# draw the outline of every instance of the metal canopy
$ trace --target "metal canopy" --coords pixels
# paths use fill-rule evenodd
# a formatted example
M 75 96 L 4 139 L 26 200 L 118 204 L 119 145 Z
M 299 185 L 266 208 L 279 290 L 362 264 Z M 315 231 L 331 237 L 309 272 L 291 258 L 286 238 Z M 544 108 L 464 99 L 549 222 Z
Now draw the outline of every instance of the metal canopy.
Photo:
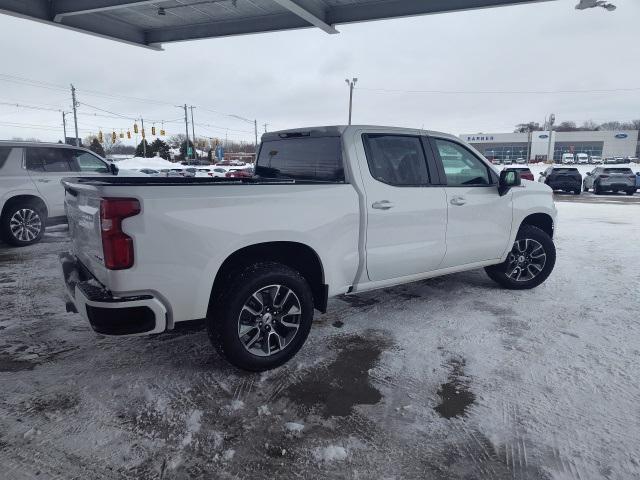
M 338 33 L 334 26 L 339 24 L 482 8 L 531 3 L 544 0 L 152 0 L 0 0 L 0 13 L 7 14 L 56 25 L 107 38 L 159 50 L 162 43 L 169 42 L 314 27 L 330 34 Z

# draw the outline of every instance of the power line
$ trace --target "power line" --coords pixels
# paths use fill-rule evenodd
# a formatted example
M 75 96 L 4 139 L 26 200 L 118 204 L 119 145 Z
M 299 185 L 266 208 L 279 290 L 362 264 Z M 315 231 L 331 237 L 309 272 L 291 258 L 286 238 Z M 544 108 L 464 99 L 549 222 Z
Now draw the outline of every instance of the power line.
M 522 94 L 570 94 L 593 93 L 635 92 L 640 91 L 640 87 L 608 89 L 571 90 L 524 90 L 502 91 L 461 91 L 439 90 L 412 90 L 390 89 L 376 88 L 356 87 L 357 90 L 367 91 L 381 93 L 425 94 L 461 94 L 459 95 L 476 94 L 488 95 L 497 94 L 504 94 L 508 95 L 515 94 L 517 95 Z

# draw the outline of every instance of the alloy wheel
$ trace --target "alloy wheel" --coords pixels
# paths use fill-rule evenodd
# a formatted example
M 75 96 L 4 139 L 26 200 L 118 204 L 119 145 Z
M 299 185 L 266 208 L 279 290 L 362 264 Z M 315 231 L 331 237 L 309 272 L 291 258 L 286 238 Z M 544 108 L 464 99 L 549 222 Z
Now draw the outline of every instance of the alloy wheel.
M 507 277 L 518 282 L 524 282 L 532 280 L 543 270 L 546 263 L 546 253 L 541 243 L 536 240 L 527 238 L 517 240 L 507 258 Z
M 302 311 L 300 301 L 293 290 L 283 285 L 269 285 L 256 291 L 245 301 L 238 318 L 238 336 L 244 348 L 253 355 L 264 357 L 273 355 L 282 351 L 292 342 L 299 330 Z
M 23 242 L 28 242 L 32 241 L 38 237 L 42 230 L 42 221 L 38 212 L 30 208 L 21 208 L 14 213 L 10 219 L 9 224 L 10 230 L 14 238 Z

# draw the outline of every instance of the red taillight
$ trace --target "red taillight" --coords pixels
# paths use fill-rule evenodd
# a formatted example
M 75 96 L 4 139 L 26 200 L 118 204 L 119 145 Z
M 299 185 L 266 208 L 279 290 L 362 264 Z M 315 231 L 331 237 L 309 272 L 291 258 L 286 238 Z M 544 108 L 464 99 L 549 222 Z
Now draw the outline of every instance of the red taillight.
M 130 198 L 103 198 L 101 201 L 100 216 L 101 222 L 101 230 L 105 268 L 112 270 L 128 269 L 134 265 L 134 258 L 133 239 L 127 235 L 122 230 L 122 220 L 139 214 L 141 210 L 139 200 Z

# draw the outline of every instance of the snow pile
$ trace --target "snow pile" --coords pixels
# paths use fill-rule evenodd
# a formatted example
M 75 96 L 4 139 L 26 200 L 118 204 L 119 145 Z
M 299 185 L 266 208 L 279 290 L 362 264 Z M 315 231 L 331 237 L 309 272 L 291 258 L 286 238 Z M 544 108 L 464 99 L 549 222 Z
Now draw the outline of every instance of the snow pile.
M 163 169 L 182 168 L 182 165 L 168 161 L 158 156 L 150 158 L 136 157 L 124 160 L 118 161 L 115 163 L 118 168 L 128 170 L 151 169 L 158 170 Z
M 314 457 L 316 461 L 321 462 L 342 461 L 347 458 L 347 452 L 344 447 L 334 445 L 330 445 L 326 447 L 316 447 L 312 452 Z
M 193 410 L 189 416 L 186 420 L 186 434 L 183 439 L 181 443 L 183 447 L 185 447 L 191 444 L 194 435 L 200 431 L 201 427 L 200 421 L 203 413 L 201 410 Z
M 304 425 L 299 423 L 293 422 L 286 422 L 285 425 L 286 430 L 294 434 L 300 434 L 304 428 Z

